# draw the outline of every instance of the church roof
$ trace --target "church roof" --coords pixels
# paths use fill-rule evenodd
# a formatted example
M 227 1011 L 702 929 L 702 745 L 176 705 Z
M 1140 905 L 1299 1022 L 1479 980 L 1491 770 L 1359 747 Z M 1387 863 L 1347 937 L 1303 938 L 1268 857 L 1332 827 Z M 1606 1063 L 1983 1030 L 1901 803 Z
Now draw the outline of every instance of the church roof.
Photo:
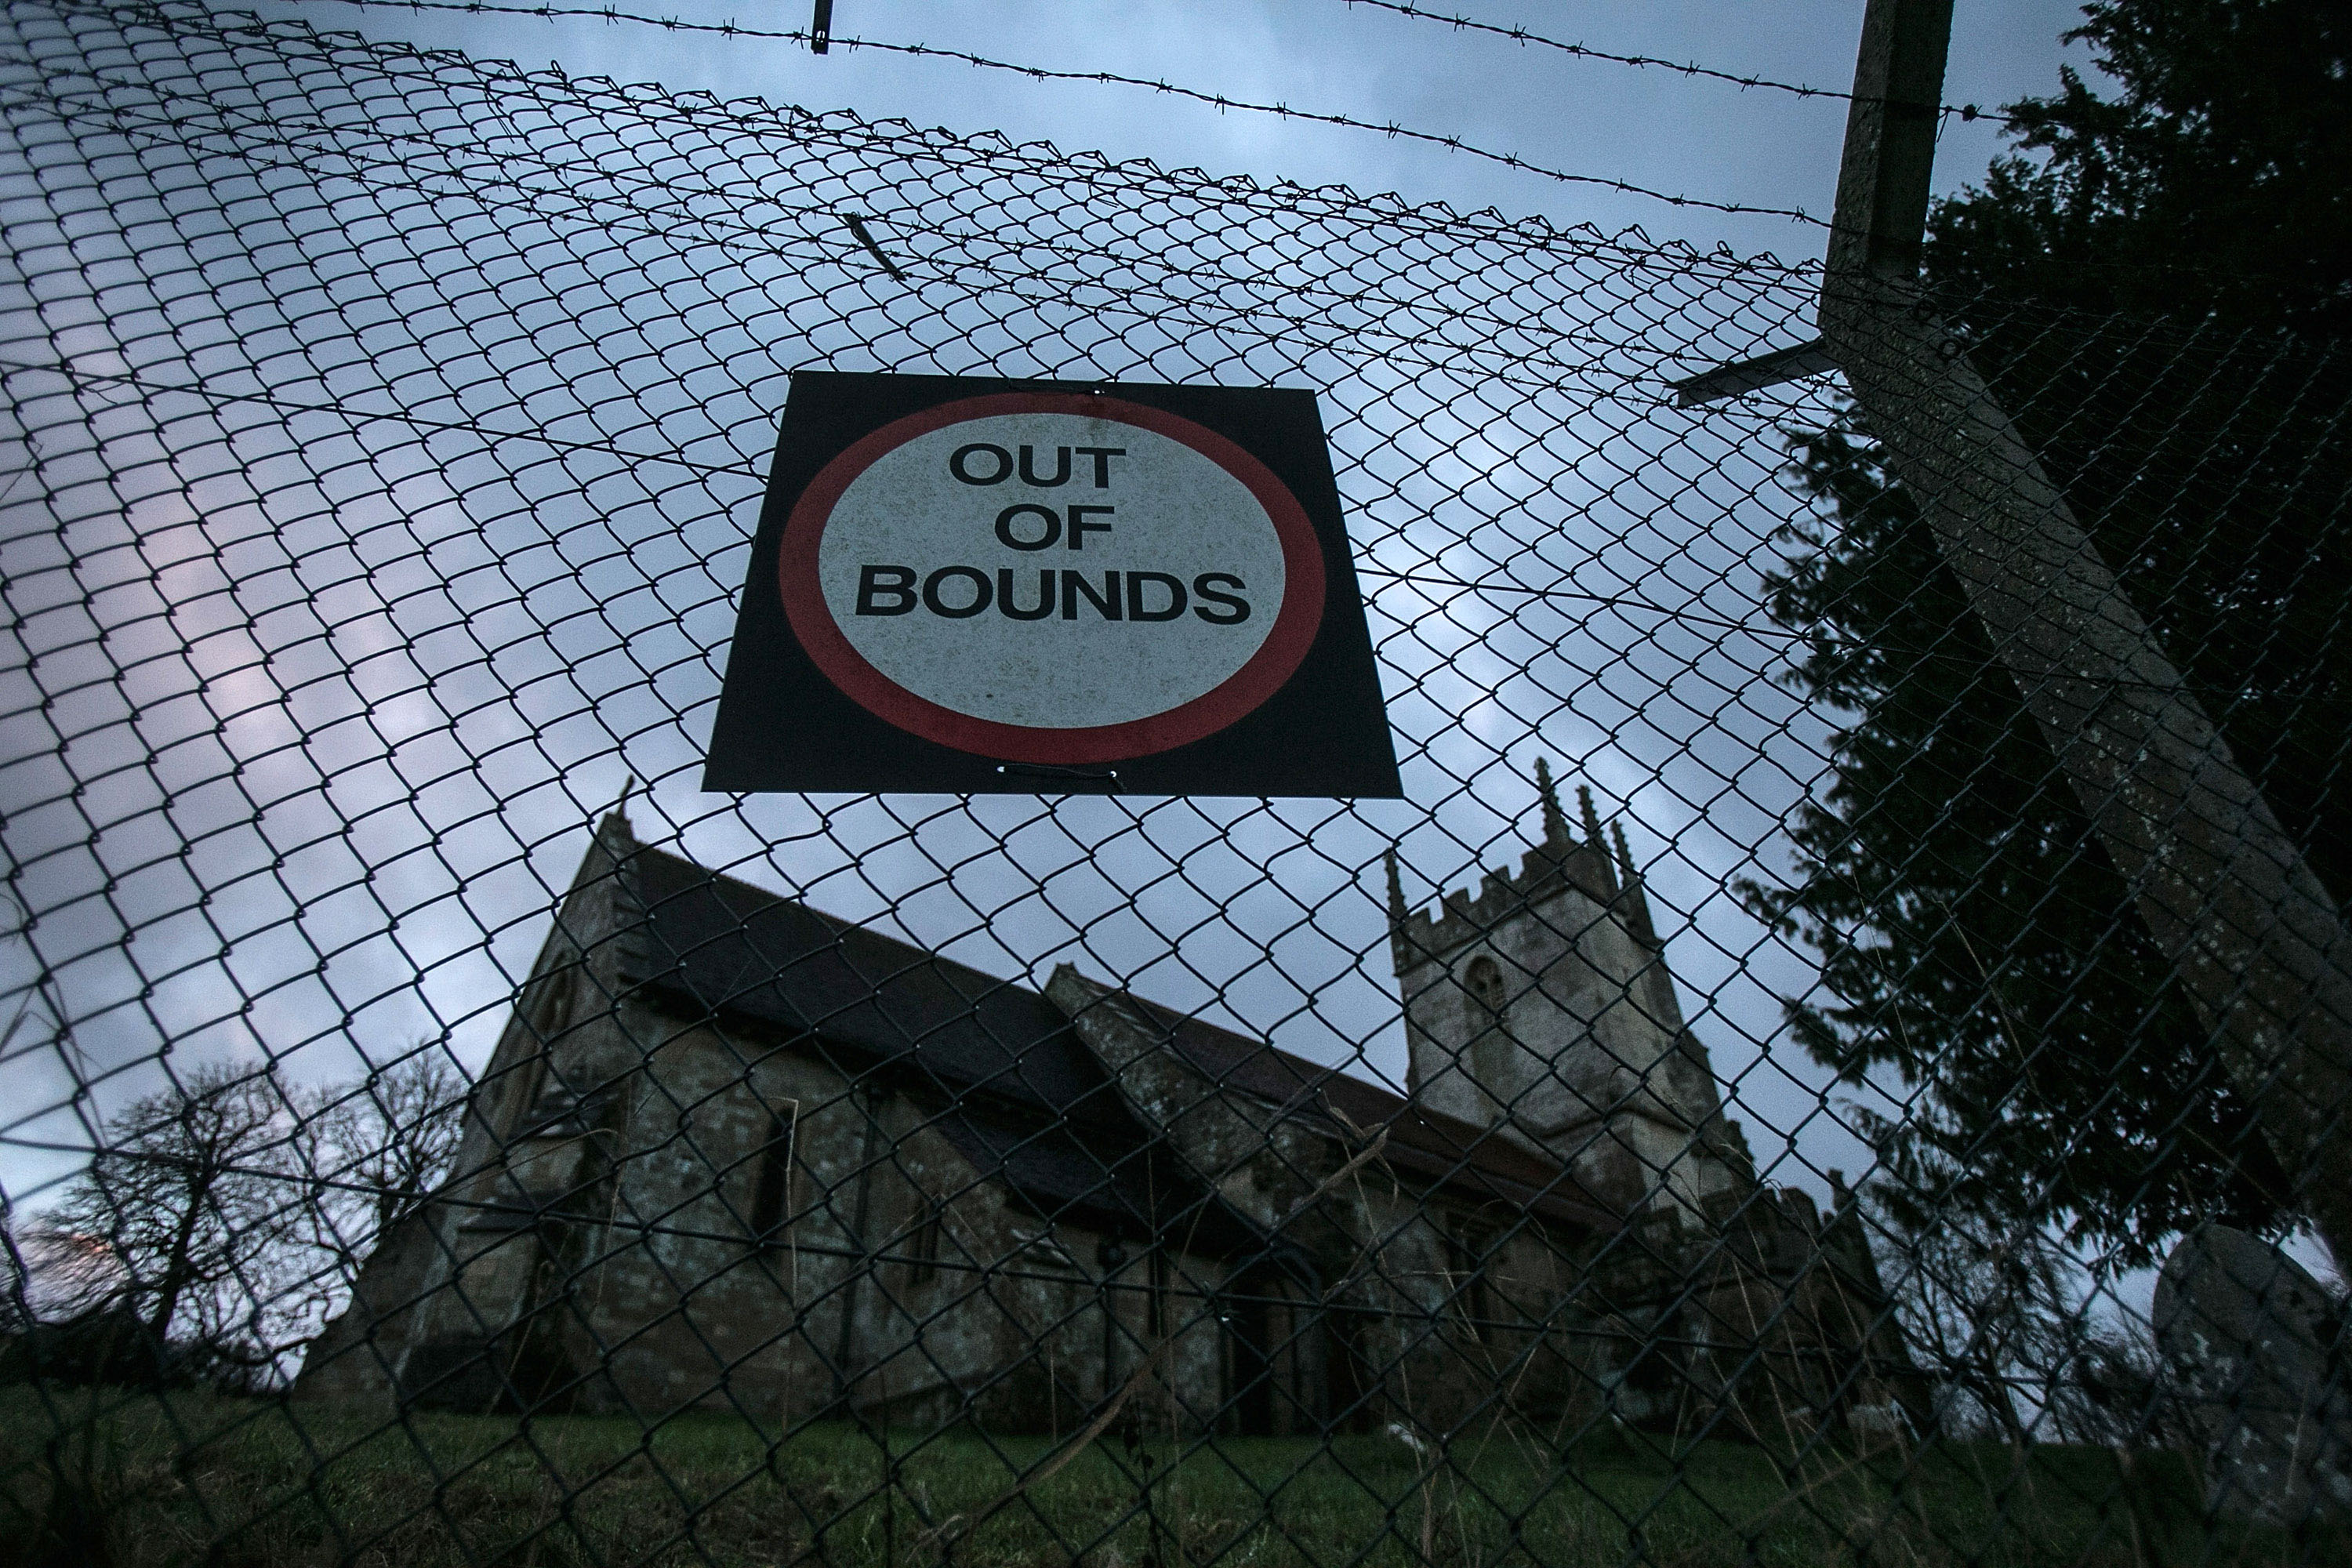
M 904 1071 L 948 1096 L 953 1108 L 940 1127 L 982 1172 L 1000 1176 L 1045 1214 L 1079 1210 L 1122 1231 L 1147 1226 L 1155 1200 L 1164 1218 L 1177 1193 L 1193 1208 L 1205 1199 L 1181 1174 L 1139 1154 L 1150 1141 L 1064 1013 L 1040 993 L 647 847 L 619 846 L 625 885 L 642 919 L 625 931 L 631 977 L 675 1010 L 802 1037 Z M 1580 1226 L 1614 1226 L 1619 1221 L 1552 1162 L 1488 1131 L 1419 1107 L 1385 1089 L 1138 998 L 1191 1066 L 1222 1086 L 1330 1124 L 1332 1132 L 1388 1131 L 1383 1160 L 1477 1201 L 1494 1201 Z M 1201 1242 L 1244 1222 L 1228 1215 L 1210 1219 Z
M 877 1059 L 901 1060 L 947 1085 L 1026 1101 L 1063 1115 L 1094 1118 L 1113 1112 L 1116 1097 L 1062 1014 L 1036 992 L 651 848 L 637 848 L 625 862 L 632 892 L 645 919 L 635 933 L 637 980 L 706 1014 L 749 1019 L 794 1034 L 809 1033 Z
M 623 849 L 624 883 L 642 919 L 626 931 L 632 978 L 671 1010 L 805 1038 L 852 1071 L 882 1068 L 949 1102 L 934 1124 L 983 1175 L 1002 1180 L 1035 1210 L 1131 1236 L 1176 1222 L 1206 1251 L 1239 1250 L 1255 1244 L 1255 1234 L 1156 1152 L 1063 1013 L 1036 992 L 647 847 Z
M 1334 1131 L 1370 1137 L 1388 1132 L 1381 1157 L 1388 1164 L 1454 1188 L 1473 1201 L 1494 1201 L 1578 1226 L 1614 1229 L 1622 1221 L 1612 1209 L 1582 1189 L 1559 1164 L 1501 1135 L 1426 1108 L 1374 1083 L 1139 998 L 1129 998 L 1167 1030 L 1170 1043 L 1195 1069 L 1226 1089 L 1254 1096 L 1294 1116 L 1309 1116 L 1332 1122 Z

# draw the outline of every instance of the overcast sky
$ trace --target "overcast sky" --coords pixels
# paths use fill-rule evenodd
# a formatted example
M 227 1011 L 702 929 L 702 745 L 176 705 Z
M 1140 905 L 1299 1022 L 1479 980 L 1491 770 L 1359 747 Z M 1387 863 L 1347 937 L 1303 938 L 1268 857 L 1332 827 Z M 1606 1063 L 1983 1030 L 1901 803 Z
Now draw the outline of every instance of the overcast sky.
M 1051 69 L 1118 72 L 1209 92 L 1428 131 L 1553 168 L 1729 204 L 1802 210 L 1825 218 L 1832 204 L 1845 104 L 1587 58 L 1337 0 L 836 0 L 835 37 L 925 44 Z M 339 0 L 278 0 L 278 13 L 306 13 L 315 24 L 613 79 L 945 127 L 1259 179 L 1343 184 L 1360 192 L 1619 229 L 1794 259 L 1819 255 L 1821 230 L 1786 219 L 1729 216 L 1544 178 L 1409 141 L 1200 105 L 1132 87 L 1058 82 L 843 46 L 820 58 L 792 43 L 605 22 L 354 6 Z M 1425 7 L 1597 48 L 1839 90 L 1850 86 L 1863 8 L 1860 1 L 1612 0 L 1611 4 L 1430 0 Z M 2086 61 L 2059 40 L 2079 12 L 2065 0 L 1964 0 L 1957 6 L 1946 102 L 1990 107 L 2053 89 L 2062 60 Z M 809 0 L 745 6 L 701 0 L 614 3 L 621 11 L 772 29 L 805 27 Z M 2000 148 L 1993 122 L 1948 118 L 1937 160 L 1939 190 L 1977 179 Z
M 1381 939 L 1372 870 L 1384 835 L 1421 834 L 1407 845 L 1409 891 L 1426 899 L 1434 882 L 1459 885 L 1525 847 L 1528 772 L 1538 755 L 1580 768 L 1631 819 L 1637 856 L 1655 863 L 1653 879 L 1673 928 L 1670 958 L 1717 1063 L 1768 1156 L 1778 1133 L 1800 1144 L 1814 1168 L 1864 1160 L 1860 1146 L 1821 1115 L 1822 1085 L 1780 1032 L 1779 997 L 1809 984 L 1806 960 L 1761 936 L 1725 890 L 1730 878 L 1769 868 L 1783 813 L 1811 780 L 1818 724 L 1768 679 L 1769 650 L 1650 621 L 1622 630 L 1621 644 L 1580 655 L 1570 637 L 1593 634 L 1523 616 L 1453 626 L 1457 643 L 1395 638 L 1383 657 L 1415 683 L 1396 721 L 1409 738 L 1460 722 L 1455 794 L 1424 791 L 1406 806 L 1376 805 L 1318 826 L 1308 811 L 1247 820 L 1223 809 L 1159 811 L 1144 844 L 1105 802 L 1067 808 L 1051 830 L 1086 840 L 1070 857 L 1114 860 L 1119 853 L 1153 861 L 1115 865 L 1099 892 L 1116 898 L 1091 917 L 1068 881 L 1029 880 L 1027 864 L 974 865 L 958 845 L 1005 851 L 1024 808 L 995 801 L 967 813 L 937 803 L 898 803 L 944 823 L 928 843 L 889 805 L 824 816 L 814 805 L 770 801 L 740 821 L 698 793 L 693 739 L 664 694 L 662 733 L 575 706 L 558 716 L 604 726 L 572 751 L 531 703 L 507 652 L 499 668 L 518 732 L 535 732 L 545 757 L 530 762 L 493 822 L 471 795 L 443 807 L 395 778 L 394 797 L 434 834 L 435 860 L 343 799 L 316 841 L 352 839 L 352 824 L 365 817 L 386 847 L 351 847 L 367 874 L 341 865 L 295 877 L 281 896 L 320 921 L 342 919 L 331 906 L 351 903 L 344 951 L 312 933 L 307 946 L 247 940 L 225 964 L 191 976 L 185 1013 L 212 1018 L 226 1036 L 248 1024 L 239 998 L 267 993 L 256 1037 L 323 1039 L 338 1023 L 375 1040 L 428 1037 L 436 1020 L 460 1019 L 451 1048 L 478 1066 L 543 929 L 548 889 L 568 879 L 594 807 L 631 773 L 655 781 L 655 798 L 640 807 L 639 827 L 713 864 L 731 866 L 758 847 L 770 860 L 763 879 L 853 919 L 898 919 L 924 941 L 976 929 L 1002 949 L 958 953 L 1003 973 L 1057 959 L 1066 945 L 1097 971 L 1182 1006 L 1230 1008 L 1243 1026 L 1276 1027 L 1279 1043 L 1327 1060 L 1358 1048 L 1383 1073 L 1401 1069 L 1392 993 L 1370 969 L 1350 971 Z M 1112 70 L 1235 97 L 1391 122 L 1513 153 L 1534 163 L 1696 197 L 1827 215 L 1845 106 L 1579 58 L 1332 0 L 1200 0 L 1184 5 L 1081 3 L 925 5 L 838 0 L 836 36 L 944 47 L 1063 70 Z M 273 8 L 317 26 L 722 97 L 904 119 L 964 134 L 997 132 L 1268 184 L 1340 184 L 1793 260 L 1819 253 L 1820 228 L 1785 219 L 1675 206 L 1586 184 L 1568 184 L 1377 133 L 1220 110 L 1134 87 L 1036 82 L 1011 73 L 837 46 L 819 58 L 784 42 L 602 22 L 356 7 L 341 0 L 282 0 Z M 1765 414 L 1749 430 L 1717 429 L 1743 457 L 1705 447 L 1691 423 L 1653 426 L 1657 412 L 1563 388 L 1586 368 L 1570 358 L 1549 363 L 1544 388 L 1562 407 L 1610 410 L 1586 450 L 1549 452 L 1539 436 L 1494 462 L 1492 472 L 1455 477 L 1442 499 L 1449 507 L 1515 475 L 1548 507 L 1559 470 L 1580 468 L 1588 457 L 1676 495 L 1654 514 L 1619 520 L 1595 504 L 1578 515 L 1607 535 L 1561 545 L 1618 586 L 1689 594 L 1728 625 L 1754 615 L 1752 571 L 1769 553 L 1760 547 L 1792 501 L 1770 484 L 1780 436 Z M 1850 81 L 1860 4 L 1758 5 L 1466 6 L 1476 16 L 1564 40 L 1835 89 Z M 1991 105 L 2053 87 L 2073 9 L 2050 0 L 1960 5 L 1947 101 Z M 647 540 L 674 545 L 692 520 L 739 551 L 757 482 L 741 475 L 726 496 L 649 497 L 635 569 L 652 574 Z M 451 488 L 442 506 L 453 531 L 430 558 L 437 572 L 468 539 L 488 538 L 492 484 L 459 495 L 459 470 L 402 452 L 400 479 Z M 322 739 L 332 725 L 289 702 L 285 735 L 257 741 L 273 768 L 316 763 L 349 796 L 356 779 Z M 228 508 L 179 521 L 170 526 L 129 521 L 147 557 L 184 535 L 186 571 L 229 570 L 219 562 Z M 1989 123 L 1948 121 L 1937 182 L 1944 189 L 1979 176 L 1998 145 Z M 507 710 L 488 698 L 469 708 L 449 688 L 428 699 L 411 687 L 391 693 L 420 708 L 415 729 L 435 744 L 478 744 L 452 715 Z M 740 408 L 725 426 L 743 464 L 759 462 L 772 437 L 772 407 Z M 1190 887 L 1198 843 L 1228 843 L 1246 873 L 1234 886 Z M 423 932 L 392 920 L 399 944 L 383 942 L 386 910 L 425 909 L 460 889 L 465 918 Z M 252 510 L 251 525 L 290 552 L 295 487 Z M 390 506 L 392 479 L 382 495 L 321 498 L 304 527 L 333 521 L 338 541 L 358 506 Z M 1351 524 L 1369 566 L 1383 542 L 1379 495 L 1367 495 Z M 732 14 L 766 26 L 802 26 L 805 5 Z M 1706 457 L 1722 495 L 1685 479 L 1666 459 Z M 1569 673 L 1513 697 L 1503 689 L 1550 658 Z M 1398 590 L 1376 609 L 1375 636 L 1421 602 Z M 1432 470 L 1475 459 L 1467 439 L 1421 455 Z M 203 1044 L 158 1002 L 150 1032 Z M 282 966 L 316 993 L 308 1015 L 285 1001 L 295 983 L 263 968 Z M 806 289 L 847 294 L 837 268 L 807 269 Z M 1482 501 L 1465 531 L 1509 516 L 1517 500 Z M 122 1033 L 116 1060 L 139 1060 L 153 1042 L 136 1030 Z M 380 629 L 390 646 L 431 661 L 389 617 Z M 1253 943 L 1322 944 L 1290 962 Z M 1493 752 L 1479 752 L 1481 704 L 1494 710 Z M 289 784 L 279 821 L 308 805 L 327 810 Z M 313 471 L 357 482 L 327 463 L 325 443 L 308 455 Z M 196 901 L 175 906 L 184 924 L 218 919 Z M 522 600 L 457 607 L 478 622 Z M 724 21 L 720 5 L 679 8 L 682 19 Z M 778 332 L 777 363 L 813 350 Z M 1313 995 L 1328 1040 L 1292 984 L 1297 974 Z M 163 945 L 162 923 L 143 913 L 131 922 Z M 54 1180 L 71 1156 L 49 1158 L 34 1181 Z M 1801 310 L 1776 315 L 1774 331 L 1801 329 Z M 360 981 L 337 981 L 331 964 L 361 971 Z M 1508 542 L 1542 558 L 1553 543 Z M 312 237 L 330 250 L 342 241 L 324 227 Z M 320 1073 L 354 1064 L 322 1055 Z M 217 942 L 209 923 L 185 940 Z M 932 920 L 923 900 L 953 904 Z M 354 710 L 374 723 L 376 698 Z
M 1725 214 L 1539 176 L 1408 140 L 1206 106 L 1136 87 L 1036 80 L 966 64 L 848 47 L 848 38 L 935 46 L 1056 70 L 1101 70 L 1450 136 L 1554 168 L 1732 205 L 1830 212 L 1845 104 L 1599 60 L 1337 0 L 1194 0 L 1185 5 L 837 0 L 833 52 L 818 58 L 793 42 L 619 23 L 281 0 L 278 9 L 318 25 L 633 82 L 980 132 L 1276 183 L 1286 180 L 1577 224 L 1795 260 L 1818 256 L 1823 231 L 1783 217 Z M 1590 772 L 1604 800 L 1626 803 L 1644 859 L 1664 843 L 1653 879 L 1686 925 L 1671 955 L 1678 976 L 1760 1142 L 1797 1130 L 1821 1165 L 1867 1159 L 1852 1139 L 1819 1118 L 1823 1086 L 1792 1045 L 1756 1049 L 1778 1031 L 1778 996 L 1809 984 L 1806 963 L 1747 923 L 1723 890 L 1732 878 L 1755 872 L 1806 766 L 1773 784 L 1746 763 L 1792 723 L 1759 668 L 1743 672 L 1744 710 L 1706 718 L 1696 731 L 1643 742 L 1628 738 L 1692 701 L 1648 697 L 1638 637 L 1633 656 L 1597 665 L 1541 736 L 1506 740 L 1517 783 L 1471 790 L 1498 820 L 1457 826 L 1454 844 L 1408 846 L 1408 890 L 1418 900 L 1517 851 L 1524 776 L 1538 749 Z M 1468 16 L 1591 47 L 1835 89 L 1850 85 L 1863 8 L 1853 4 L 1463 5 Z M 1990 107 L 2054 89 L 2075 8 L 2061 0 L 1971 0 L 1958 6 L 1946 101 Z M 2000 147 L 1991 121 L 1947 117 L 1937 173 L 1945 191 L 1978 178 Z M 1139 939 L 1124 976 L 1186 1005 L 1213 942 L 1198 932 L 1160 978 L 1146 978 L 1154 943 Z M 806 1 L 746 10 L 710 3 L 640 8 L 691 23 L 803 27 Z M 656 793 L 680 827 L 710 811 L 685 775 Z M 809 897 L 855 918 L 874 918 L 855 883 L 811 885 Z M 1245 952 L 1213 999 L 1247 1016 Z M 723 865 L 742 850 L 687 831 L 686 847 Z M 1719 564 L 1719 585 L 1741 582 L 1738 552 Z M 1381 1071 L 1400 1070 L 1393 1040 L 1372 1054 Z M 1282 1043 L 1322 1055 L 1296 1021 Z M 1695 679 L 1698 656 L 1684 649 L 1666 661 Z M 1675 562 L 1696 535 L 1646 552 Z M 1759 450 L 1767 472 L 1779 439 L 1764 427 Z

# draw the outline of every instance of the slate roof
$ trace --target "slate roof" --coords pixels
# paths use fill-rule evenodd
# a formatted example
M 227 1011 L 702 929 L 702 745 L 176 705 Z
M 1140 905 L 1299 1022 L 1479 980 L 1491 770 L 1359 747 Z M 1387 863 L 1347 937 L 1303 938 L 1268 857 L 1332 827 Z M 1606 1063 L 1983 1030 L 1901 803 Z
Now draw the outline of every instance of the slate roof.
M 656 850 L 638 847 L 623 861 L 627 891 L 642 918 L 621 935 L 630 949 L 630 976 L 668 1012 L 808 1038 L 852 1071 L 879 1069 L 935 1102 L 933 1123 L 982 1176 L 1002 1180 L 1035 1212 L 1135 1237 L 1176 1224 L 1208 1252 L 1244 1251 L 1260 1244 L 1248 1225 L 1186 1176 L 1135 1121 L 1102 1068 L 1058 1008 L 1038 993 Z
M 1431 1110 L 1336 1068 L 1311 1061 L 1131 995 L 1129 1000 L 1168 1031 L 1170 1042 L 1197 1070 L 1222 1086 L 1265 1100 L 1292 1116 L 1313 1116 L 1370 1137 L 1385 1128 L 1388 1135 L 1381 1158 L 1391 1165 L 1441 1184 L 1473 1202 L 1495 1201 L 1584 1228 L 1618 1229 L 1623 1219 L 1612 1206 L 1582 1188 L 1559 1164 L 1486 1129 Z
M 820 1034 L 828 1044 L 881 1061 L 895 1060 L 954 1089 L 980 1091 L 1038 1106 L 1057 1116 L 1096 1120 L 1123 1116 L 1106 1078 L 1057 1007 L 1034 991 L 650 848 L 637 848 L 625 862 L 629 889 L 645 919 L 626 937 L 635 950 L 634 978 L 698 1015 L 752 1020 L 790 1034 Z
M 1150 1229 L 1150 1210 L 1183 1213 L 1200 1245 L 1218 1250 L 1247 1245 L 1246 1223 L 1168 1163 L 1144 1153 L 1152 1143 L 1061 1010 L 1041 994 L 649 847 L 634 847 L 622 861 L 627 889 L 642 918 L 625 931 L 631 977 L 674 1011 L 808 1037 L 932 1088 L 949 1100 L 939 1127 L 983 1173 L 1000 1176 L 1043 1215 L 1068 1213 L 1126 1233 Z M 1480 1129 L 1422 1109 L 1380 1087 L 1137 998 L 1185 1058 L 1212 1080 L 1295 1113 L 1389 1136 L 1381 1158 L 1477 1202 L 1496 1200 L 1579 1226 L 1616 1226 L 1617 1217 L 1574 1186 L 1558 1165 Z

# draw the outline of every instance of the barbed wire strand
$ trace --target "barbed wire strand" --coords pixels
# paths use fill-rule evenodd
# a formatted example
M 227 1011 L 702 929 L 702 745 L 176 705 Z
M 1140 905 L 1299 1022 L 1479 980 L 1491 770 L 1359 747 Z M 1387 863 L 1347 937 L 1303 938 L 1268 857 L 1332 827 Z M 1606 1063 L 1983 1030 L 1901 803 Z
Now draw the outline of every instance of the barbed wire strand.
M 1350 9 L 1360 5 L 1467 31 L 1502 37 L 1516 43 L 1549 48 L 1577 58 L 1635 68 L 1661 69 L 1694 79 L 1715 80 L 1746 89 L 1762 89 L 1785 92 L 1801 98 L 1853 102 L 1855 96 L 1849 91 L 1784 81 L 1755 74 L 1744 74 L 1654 57 L 1616 53 L 1576 42 L 1560 41 L 1517 25 L 1503 26 L 1428 10 L 1397 0 L 1343 0 Z M 1968 121 L 1987 120 L 2006 125 L 2017 123 L 2009 114 L 1974 105 L 1940 104 L 1938 111 Z
M 1005 60 L 961 49 L 832 33 L 827 37 L 834 49 L 861 49 L 917 58 L 946 60 L 1044 82 L 1067 82 L 1134 88 L 1215 108 L 1377 134 L 1434 147 L 1556 183 L 1607 190 L 1674 206 L 1738 216 L 1777 217 L 1826 230 L 1829 224 L 1801 208 L 1753 205 L 1675 194 L 1609 176 L 1575 173 L 1478 145 L 1461 137 L 1331 111 L 1255 100 L 1157 79 L 1108 71 L 1075 70 Z M 702 23 L 628 12 L 615 8 L 497 4 L 494 0 L 294 0 L 304 6 L 323 4 L 397 10 L 509 15 L 550 20 L 582 19 L 648 26 L 674 32 L 690 32 L 807 44 L 813 36 L 804 29 L 767 29 L 733 23 Z

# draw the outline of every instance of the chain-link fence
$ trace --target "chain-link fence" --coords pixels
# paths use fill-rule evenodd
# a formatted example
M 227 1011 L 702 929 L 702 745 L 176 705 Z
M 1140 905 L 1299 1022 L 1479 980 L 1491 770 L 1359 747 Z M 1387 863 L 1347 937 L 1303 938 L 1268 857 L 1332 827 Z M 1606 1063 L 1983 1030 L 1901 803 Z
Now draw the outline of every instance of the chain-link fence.
M 2096 320 L 1581 231 L 528 71 L 200 8 L 26 1 L 0 31 L 7 471 L 0 516 L 10 655 L 0 680 L 7 854 L 4 1556 L 45 1563 L 2289 1563 L 2342 1561 L 2352 1456 L 2329 1240 L 2347 1231 L 2345 865 L 2351 372 L 2326 350 L 2178 323 Z M 698 781 L 787 379 L 809 368 L 1309 387 L 1321 398 L 1406 792 L 1402 802 L 1041 796 L 710 796 Z M 1821 335 L 1814 376 L 1711 401 L 1678 383 Z

